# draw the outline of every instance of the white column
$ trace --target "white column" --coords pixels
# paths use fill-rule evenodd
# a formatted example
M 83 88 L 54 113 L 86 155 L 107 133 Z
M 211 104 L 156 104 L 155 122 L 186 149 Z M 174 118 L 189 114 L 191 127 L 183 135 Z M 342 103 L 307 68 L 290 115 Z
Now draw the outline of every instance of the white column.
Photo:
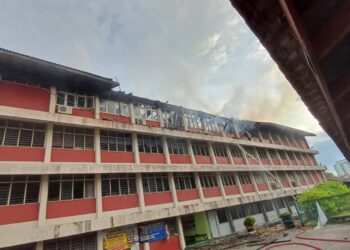
M 164 126 L 164 121 L 162 116 L 162 112 L 160 108 L 157 109 L 158 118 L 160 123 L 160 127 L 163 128 Z
M 178 232 L 180 243 L 181 250 L 185 250 L 186 246 L 184 234 L 182 224 L 181 218 L 182 217 L 178 216 L 177 215 L 176 220 Z
M 203 201 L 204 203 L 205 199 L 203 191 L 200 180 L 198 172 L 195 172 L 194 175 L 196 186 L 199 193 L 200 199 L 202 203 Z
M 261 133 L 262 132 L 258 131 L 258 137 L 260 141 L 260 142 L 265 143 Z
M 96 206 L 96 214 L 97 218 L 101 218 L 103 213 L 102 200 L 102 185 L 101 174 L 95 174 L 95 188 Z
M 312 185 L 309 181 L 305 173 L 303 172 L 305 171 L 300 171 L 300 172 L 304 179 L 308 187 L 310 187 Z
M 263 172 L 263 175 L 262 173 L 265 182 L 268 187 L 269 192 L 272 192 L 272 190 L 269 180 L 267 176 L 269 173 Z
M 226 152 L 228 158 L 231 165 L 235 165 L 233 159 L 230 149 L 228 144 L 225 144 Z
M 56 105 L 57 91 L 55 86 L 50 86 L 50 96 L 49 109 L 49 113 L 55 113 Z
M 43 241 L 39 241 L 41 242 L 36 242 L 35 250 L 43 250 Z
M 103 238 L 104 234 L 102 230 L 98 231 L 97 232 L 97 250 L 104 250 L 103 245 Z
M 235 172 L 234 175 L 234 177 L 236 184 L 238 187 L 240 194 L 241 195 L 245 194 L 244 193 L 238 176 L 238 173 Z
M 281 139 L 279 134 L 276 134 L 276 138 L 277 137 L 279 142 L 280 142 L 281 145 L 283 145 L 283 143 Z
M 189 139 L 187 139 L 186 142 L 189 155 L 191 159 L 192 164 L 195 165 L 196 165 L 196 161 L 193 151 L 191 143 L 191 140 Z
M 169 155 L 169 150 L 166 138 L 167 137 L 163 136 L 160 138 L 162 139 L 163 151 L 165 156 L 166 164 L 169 165 L 171 164 L 170 153 Z
M 45 138 L 45 145 L 44 162 L 46 163 L 50 163 L 51 161 L 52 141 L 53 143 L 53 125 L 52 123 L 48 123 L 47 126 Z
M 174 207 L 177 207 L 178 206 L 178 202 L 176 190 L 174 179 L 173 173 L 171 172 L 169 172 L 168 175 L 169 185 L 172 196 Z
M 243 146 L 241 146 L 237 148 L 242 151 L 243 158 L 246 165 L 250 165 L 249 162 L 249 161 L 246 154 L 245 150 Z
M 102 163 L 101 162 L 101 154 L 100 137 L 100 130 L 99 128 L 95 128 L 94 131 L 94 139 L 95 155 L 95 162 L 98 164 Z
M 137 136 L 136 132 L 132 132 L 132 146 L 135 160 L 135 164 L 140 164 L 140 158 L 138 145 Z
M 313 180 L 315 186 L 317 184 L 316 180 L 313 175 L 313 173 L 312 175 L 313 171 L 309 171 L 309 173 L 308 173 L 312 180 Z
M 224 187 L 220 174 L 220 172 L 216 172 L 215 174 L 216 174 L 217 183 L 218 183 L 220 189 L 221 195 L 223 199 L 226 199 L 226 196 Z
M 100 119 L 100 101 L 99 96 L 94 96 L 94 105 L 95 119 Z
M 252 183 L 254 187 L 255 192 L 258 194 L 259 194 L 259 192 L 255 178 L 255 177 L 252 171 L 249 171 L 249 175 L 252 181 Z
M 254 147 L 254 151 L 259 164 L 259 165 L 263 165 L 261 160 L 260 156 L 256 147 Z
M 290 152 L 294 155 L 295 161 L 296 161 L 298 166 L 302 166 L 301 165 L 297 156 L 297 152 Z
M 288 151 L 284 151 L 286 157 L 290 165 L 292 166 L 293 164 L 290 158 L 289 157 L 288 153 L 286 152 Z
M 284 173 L 288 182 L 288 183 L 290 187 L 290 188 L 294 188 L 289 177 L 289 173 L 286 171 L 284 171 Z
M 282 159 L 279 153 L 279 150 L 275 150 L 276 155 L 278 159 L 279 160 L 281 165 L 283 166 L 284 164 Z
M 215 165 L 216 167 L 217 163 L 216 158 L 214 152 L 213 147 L 211 142 L 208 142 L 207 144 L 208 146 L 209 154 L 211 158 L 211 160 L 214 166 Z
M 135 116 L 134 107 L 133 103 L 130 103 L 129 110 L 130 108 L 130 113 L 131 123 L 134 124 L 135 124 Z
M 264 149 L 269 161 L 271 165 L 275 165 L 273 163 L 273 161 L 270 154 L 268 149 Z
M 144 211 L 145 207 L 144 194 L 142 182 L 142 178 L 141 173 L 136 173 L 136 185 L 138 196 L 139 201 L 139 205 L 141 209 L 141 211 Z
M 40 189 L 39 196 L 39 209 L 38 222 L 38 226 L 41 227 L 45 225 L 46 219 L 46 214 L 48 195 L 48 190 L 49 176 L 47 175 L 41 175 Z

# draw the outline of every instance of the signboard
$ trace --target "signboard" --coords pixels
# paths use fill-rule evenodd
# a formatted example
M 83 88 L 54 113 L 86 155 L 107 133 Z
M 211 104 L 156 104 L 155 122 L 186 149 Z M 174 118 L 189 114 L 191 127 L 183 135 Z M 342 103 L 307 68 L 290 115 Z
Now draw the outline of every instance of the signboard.
M 132 248 L 133 249 L 138 249 L 138 232 L 136 224 L 135 226 L 131 226 L 119 228 L 114 228 L 107 231 L 106 232 L 103 239 L 103 249 L 106 250 L 124 250 Z
M 167 229 L 165 224 L 161 222 L 159 223 L 155 223 L 144 226 L 140 226 L 139 228 L 140 230 L 140 241 L 141 243 L 146 242 L 151 242 L 158 241 L 162 240 L 167 239 L 168 235 Z

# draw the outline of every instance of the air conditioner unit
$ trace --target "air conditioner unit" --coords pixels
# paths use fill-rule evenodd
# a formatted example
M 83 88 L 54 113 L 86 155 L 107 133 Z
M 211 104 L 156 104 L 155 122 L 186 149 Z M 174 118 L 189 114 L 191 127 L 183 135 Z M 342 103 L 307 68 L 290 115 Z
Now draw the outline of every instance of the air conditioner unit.
M 136 118 L 135 121 L 136 124 L 141 125 L 146 125 L 146 120 L 144 119 Z
M 58 105 L 58 113 L 68 114 L 72 114 L 72 107 L 67 106 L 63 105 Z

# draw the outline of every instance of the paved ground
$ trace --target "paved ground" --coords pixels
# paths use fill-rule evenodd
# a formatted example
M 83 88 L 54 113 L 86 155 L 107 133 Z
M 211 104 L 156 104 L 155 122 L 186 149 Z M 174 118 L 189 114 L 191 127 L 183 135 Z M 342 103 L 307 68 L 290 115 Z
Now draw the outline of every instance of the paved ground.
M 304 240 L 300 239 L 294 237 L 300 231 L 297 229 L 292 229 L 279 233 L 277 233 L 269 237 L 267 240 L 277 239 L 280 240 L 291 240 L 291 242 L 299 242 L 311 244 L 324 250 L 350 250 L 350 243 L 342 243 L 319 241 Z M 308 230 L 300 236 L 307 237 L 317 238 L 338 239 L 345 239 L 350 240 L 350 224 L 344 224 L 340 225 L 330 225 L 318 230 Z M 280 246 L 272 249 L 285 250 L 304 250 L 313 249 L 306 246 L 291 245 L 289 246 Z M 245 245 L 230 249 L 237 249 L 254 250 L 258 249 L 261 245 L 250 246 Z M 284 236 L 287 232 L 289 235 Z M 273 244 L 269 246 L 276 245 L 277 244 Z

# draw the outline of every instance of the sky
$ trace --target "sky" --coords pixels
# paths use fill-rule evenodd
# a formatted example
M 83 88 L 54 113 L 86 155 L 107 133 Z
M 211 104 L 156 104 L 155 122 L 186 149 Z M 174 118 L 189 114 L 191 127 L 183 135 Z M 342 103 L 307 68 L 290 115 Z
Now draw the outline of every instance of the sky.
M 312 147 L 320 152 L 316 160 L 328 166 L 328 171 L 334 172 L 333 164 L 344 157 L 330 138 L 323 130 L 285 78 L 267 52 L 232 6 L 228 0 L 193 0 L 189 1 L 165 0 L 109 0 L 84 0 L 79 1 L 59 0 L 36 1 L 14 0 L 1 2 L 0 23 L 0 47 L 118 80 L 121 85 L 121 90 L 135 95 L 205 111 L 209 113 L 242 119 L 273 122 L 312 132 L 318 136 L 307 139 Z

